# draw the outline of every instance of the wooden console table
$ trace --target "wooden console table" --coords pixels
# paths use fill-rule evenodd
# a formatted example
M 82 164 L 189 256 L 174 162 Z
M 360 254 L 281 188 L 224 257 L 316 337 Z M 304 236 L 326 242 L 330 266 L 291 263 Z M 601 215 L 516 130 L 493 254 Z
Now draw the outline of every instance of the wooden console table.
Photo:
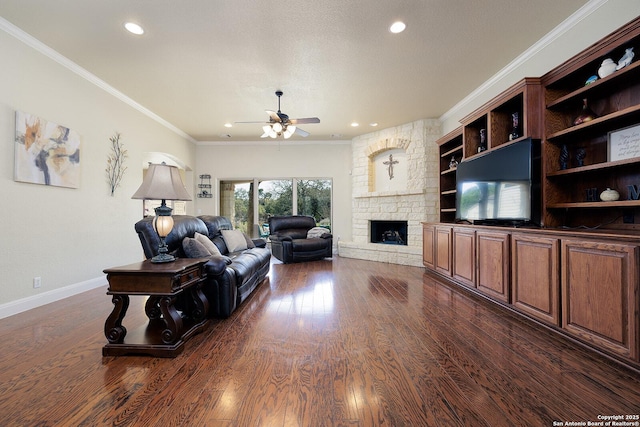
M 114 309 L 105 322 L 105 335 L 109 343 L 103 347 L 103 356 L 116 356 L 135 353 L 152 355 L 158 357 L 174 357 L 182 352 L 186 340 L 206 326 L 209 304 L 201 289 L 201 284 L 205 277 L 204 266 L 208 258 L 178 259 L 171 263 L 154 264 L 148 260 L 130 265 L 105 269 L 109 283 L 108 295 L 112 295 Z M 149 323 L 129 333 L 122 324 L 132 295 L 150 296 L 145 305 L 145 310 Z

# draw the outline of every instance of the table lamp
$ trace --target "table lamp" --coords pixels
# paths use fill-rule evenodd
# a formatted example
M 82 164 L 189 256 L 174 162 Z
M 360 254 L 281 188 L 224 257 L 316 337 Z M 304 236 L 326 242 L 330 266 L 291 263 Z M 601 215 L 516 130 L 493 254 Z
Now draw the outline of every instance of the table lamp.
M 154 263 L 174 262 L 175 257 L 169 254 L 165 239 L 171 231 L 173 227 L 173 220 L 171 215 L 172 209 L 166 206 L 166 200 L 190 201 L 191 199 L 182 181 L 179 171 L 177 167 L 168 165 L 163 162 L 162 164 L 150 164 L 142 184 L 134 194 L 131 199 L 156 200 L 161 200 L 161 205 L 155 209 L 155 217 L 153 221 L 153 226 L 160 239 L 158 254 L 150 260 Z

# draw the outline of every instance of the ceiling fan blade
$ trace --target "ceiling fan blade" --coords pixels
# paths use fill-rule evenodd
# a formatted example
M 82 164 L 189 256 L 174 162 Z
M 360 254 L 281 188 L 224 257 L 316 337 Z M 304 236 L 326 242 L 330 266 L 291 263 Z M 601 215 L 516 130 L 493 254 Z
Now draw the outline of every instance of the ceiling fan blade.
M 281 120 L 280 116 L 276 112 L 269 110 L 265 110 L 270 117 L 272 122 L 281 122 Z
M 297 125 L 298 124 L 315 124 L 320 123 L 320 119 L 316 117 L 311 117 L 313 118 L 304 118 L 292 119 L 291 118 L 290 123 Z
M 303 130 L 296 126 L 295 133 L 303 137 L 306 137 L 310 135 L 310 133 Z

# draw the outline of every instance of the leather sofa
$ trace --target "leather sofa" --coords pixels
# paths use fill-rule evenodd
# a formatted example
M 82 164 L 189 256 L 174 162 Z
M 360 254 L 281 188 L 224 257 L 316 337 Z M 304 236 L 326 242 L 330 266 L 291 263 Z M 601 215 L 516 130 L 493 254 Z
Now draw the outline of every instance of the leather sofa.
M 269 218 L 269 226 L 272 255 L 284 263 L 288 263 L 318 260 L 332 256 L 332 236 L 328 230 L 322 229 L 316 226 L 315 218 L 308 216 L 274 216 Z M 313 229 L 317 237 L 309 237 L 309 231 Z
M 169 252 L 177 257 L 187 257 L 182 243 L 185 237 L 193 238 L 196 232 L 208 236 L 218 249 L 222 255 L 212 255 L 205 265 L 206 277 L 202 289 L 209 302 L 210 308 L 209 317 L 227 318 L 251 293 L 265 278 L 269 271 L 271 254 L 264 240 L 260 239 L 252 240 L 254 247 L 230 253 L 222 235 L 222 230 L 232 230 L 232 224 L 227 217 L 206 215 L 198 217 L 183 215 L 173 215 L 174 226 L 171 232 L 165 239 Z M 151 258 L 157 254 L 159 243 L 159 238 L 152 225 L 153 217 L 148 217 L 136 222 L 135 227 L 147 259 Z

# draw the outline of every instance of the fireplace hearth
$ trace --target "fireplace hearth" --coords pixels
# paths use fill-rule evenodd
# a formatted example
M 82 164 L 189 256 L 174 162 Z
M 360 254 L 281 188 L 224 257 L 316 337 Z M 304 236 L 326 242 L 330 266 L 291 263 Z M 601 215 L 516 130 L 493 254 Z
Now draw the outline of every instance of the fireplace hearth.
M 370 220 L 370 229 L 371 243 L 376 243 L 392 245 L 408 245 L 407 238 L 408 225 L 407 221 L 390 221 Z

